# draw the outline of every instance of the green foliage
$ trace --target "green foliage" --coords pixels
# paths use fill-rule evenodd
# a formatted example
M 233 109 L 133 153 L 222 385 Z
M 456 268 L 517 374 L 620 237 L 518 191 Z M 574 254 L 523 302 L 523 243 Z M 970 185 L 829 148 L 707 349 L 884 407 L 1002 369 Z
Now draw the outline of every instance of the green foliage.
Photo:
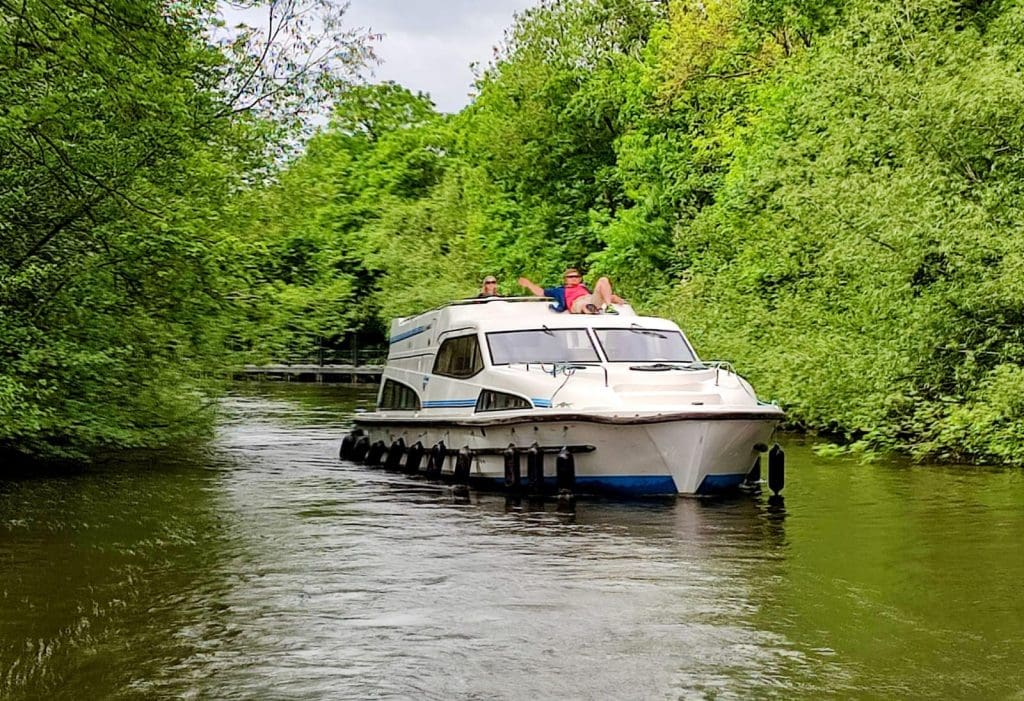
M 420 277 L 412 287 L 400 282 L 425 273 L 419 259 L 434 250 L 442 255 L 447 241 L 462 232 L 443 234 L 435 230 L 438 213 L 429 211 L 431 193 L 444 179 L 445 126 L 428 99 L 391 83 L 353 87 L 339 97 L 329 127 L 311 139 L 302 158 L 293 163 L 271 187 L 251 193 L 242 215 L 233 220 L 232 232 L 253 247 L 246 261 L 248 268 L 244 312 L 229 325 L 233 346 L 253 359 L 281 359 L 291 353 L 311 350 L 318 344 L 342 346 L 354 335 L 379 337 L 384 320 L 399 307 L 407 313 L 426 303 L 432 306 L 459 295 L 458 277 L 444 277 L 440 285 L 424 285 Z M 416 255 L 402 253 L 402 246 L 417 245 Z
M 199 379 L 228 344 L 235 360 L 279 358 L 294 349 L 380 336 L 388 319 L 475 294 L 483 274 L 498 274 L 504 294 L 520 294 L 517 276 L 551 283 L 567 264 L 605 275 L 641 309 L 678 319 L 705 355 L 730 358 L 767 397 L 782 401 L 795 426 L 836 434 L 850 451 L 902 450 L 920 458 L 1024 463 L 1024 236 L 1024 157 L 1023 3 L 927 0 L 669 0 L 547 0 L 517 17 L 493 63 L 479 75 L 475 101 L 457 116 L 439 116 L 428 98 L 393 84 L 351 86 L 330 64 L 350 65 L 363 54 L 357 35 L 341 32 L 342 46 L 321 48 L 311 23 L 291 27 L 297 53 L 261 63 L 257 29 L 217 27 L 208 3 L 78 5 L 0 0 L 0 238 L 0 446 L 51 454 L 102 446 L 156 444 L 187 428 L 204 400 Z M 279 160 L 299 141 L 281 137 L 310 103 L 331 96 L 333 118 L 290 163 Z M 269 65 L 292 66 L 294 81 L 278 92 Z M 306 0 L 330 13 L 324 31 L 337 30 L 338 10 L 324 0 Z M 295 1 L 275 4 L 280 17 L 297 16 Z M 282 168 L 269 181 L 268 143 Z M 310 74 L 297 56 L 325 56 Z
M 250 250 L 223 232 L 222 223 L 243 183 L 267 169 L 267 136 L 282 133 L 279 125 L 256 116 L 263 105 L 285 108 L 292 83 L 277 76 L 274 96 L 260 92 L 268 84 L 256 75 L 235 93 L 225 71 L 255 65 L 243 46 L 227 56 L 207 39 L 212 2 L 49 2 L 0 0 L 0 251 L 0 451 L 13 450 L 45 457 L 83 457 L 101 448 L 160 445 L 209 429 L 209 375 L 222 361 L 224 318 L 234 315 L 233 302 Z M 287 52 L 274 54 L 287 65 Z
M 1014 6 L 979 31 L 946 3 L 921 1 L 882 8 L 869 4 L 847 9 L 847 20 L 796 62 L 791 62 L 752 93 L 759 110 L 731 161 L 713 205 L 703 208 L 678 245 L 690 265 L 672 307 L 692 323 L 703 346 L 728 354 L 752 371 L 760 389 L 781 400 L 797 421 L 807 426 L 840 432 L 869 448 L 904 449 L 922 457 L 1023 462 L 1024 446 L 1017 438 L 1024 415 L 999 394 L 1020 381 L 1005 368 L 1022 361 L 1019 283 L 1012 279 L 1021 255 L 1020 205 L 1022 116 L 1015 106 L 1024 94 L 1018 69 L 1022 43 L 1007 29 L 1021 15 Z M 965 417 L 975 420 L 976 431 L 967 431 Z
M 542 278 L 557 275 L 565 264 L 581 265 L 604 248 L 603 227 L 634 204 L 624 189 L 616 164 L 616 143 L 623 131 L 622 111 L 629 88 L 621 74 L 636 64 L 658 15 L 656 6 L 635 0 L 566 0 L 546 3 L 524 13 L 509 34 L 500 60 L 479 79 L 477 100 L 459 117 L 460 156 L 475 167 L 514 204 L 518 240 L 509 257 L 499 258 L 491 265 L 513 277 L 523 273 Z

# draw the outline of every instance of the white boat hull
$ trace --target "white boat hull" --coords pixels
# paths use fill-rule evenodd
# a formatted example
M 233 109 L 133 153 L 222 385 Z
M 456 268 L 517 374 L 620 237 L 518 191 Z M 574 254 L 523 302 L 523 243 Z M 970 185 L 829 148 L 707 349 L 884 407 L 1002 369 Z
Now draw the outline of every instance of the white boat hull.
M 762 412 L 722 412 L 719 416 L 697 415 L 691 417 L 664 415 L 622 417 L 573 415 L 483 421 L 404 421 L 367 415 L 357 418 L 357 429 L 364 431 L 371 444 L 381 442 L 389 448 L 399 440 L 407 447 L 419 442 L 427 451 L 442 441 L 447 451 L 440 476 L 454 476 L 457 451 L 466 448 L 471 456 L 469 480 L 501 487 L 506 481 L 504 450 L 513 445 L 521 456 L 535 443 L 544 451 L 545 482 L 552 488 L 556 478 L 555 453 L 567 446 L 574 456 L 574 493 L 611 493 L 641 496 L 670 494 L 708 495 L 736 489 L 744 480 L 771 442 L 782 412 L 771 407 Z

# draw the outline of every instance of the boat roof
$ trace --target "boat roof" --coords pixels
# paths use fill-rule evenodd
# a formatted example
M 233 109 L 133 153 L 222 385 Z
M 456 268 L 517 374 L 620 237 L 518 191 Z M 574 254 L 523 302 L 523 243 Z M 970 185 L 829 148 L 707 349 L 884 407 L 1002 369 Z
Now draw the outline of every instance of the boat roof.
M 494 297 L 457 300 L 419 315 L 394 320 L 392 327 L 393 332 L 435 320 L 440 327 L 449 329 L 472 326 L 484 331 L 514 330 L 547 327 L 552 328 L 571 328 L 594 327 L 603 328 L 628 327 L 638 325 L 648 328 L 657 328 L 678 330 L 678 326 L 672 321 L 656 317 L 639 316 L 628 304 L 615 306 L 617 313 L 585 314 L 574 314 L 553 311 L 555 300 L 545 297 L 530 296 L 526 297 Z

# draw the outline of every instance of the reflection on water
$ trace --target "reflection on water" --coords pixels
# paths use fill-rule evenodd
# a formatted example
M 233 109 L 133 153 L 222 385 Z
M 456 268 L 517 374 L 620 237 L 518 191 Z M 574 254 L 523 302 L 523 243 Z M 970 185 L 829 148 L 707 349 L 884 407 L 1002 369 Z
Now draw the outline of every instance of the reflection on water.
M 266 386 L 243 388 L 227 402 L 217 442 L 205 453 L 139 455 L 86 474 L 0 482 L 0 696 L 88 698 L 636 698 L 1007 697 L 1024 691 L 1024 605 L 1017 593 L 1024 571 L 1020 548 L 1024 480 L 1017 471 L 911 467 L 820 459 L 798 440 L 789 440 L 786 498 L 760 496 L 710 501 L 690 500 L 540 502 L 452 488 L 338 461 L 337 449 L 348 415 L 370 395 L 334 387 Z

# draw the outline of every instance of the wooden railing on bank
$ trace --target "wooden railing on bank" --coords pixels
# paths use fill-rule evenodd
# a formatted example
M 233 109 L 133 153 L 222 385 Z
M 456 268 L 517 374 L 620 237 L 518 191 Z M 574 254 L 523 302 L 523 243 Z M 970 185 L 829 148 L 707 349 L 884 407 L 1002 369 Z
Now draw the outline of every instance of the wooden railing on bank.
M 294 381 L 356 383 L 379 382 L 387 357 L 387 347 L 380 346 L 363 348 L 334 350 L 320 348 L 311 353 L 289 353 L 273 362 L 262 364 L 247 364 L 235 372 L 236 377 L 259 379 Z

